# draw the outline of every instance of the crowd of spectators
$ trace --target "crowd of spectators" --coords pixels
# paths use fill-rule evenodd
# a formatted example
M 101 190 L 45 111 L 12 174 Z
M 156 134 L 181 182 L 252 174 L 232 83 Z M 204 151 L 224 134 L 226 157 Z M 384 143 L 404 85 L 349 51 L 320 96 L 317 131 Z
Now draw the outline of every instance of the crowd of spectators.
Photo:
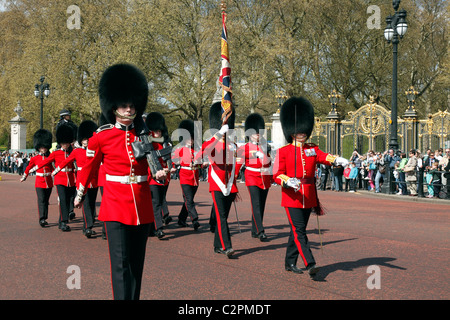
M 29 162 L 30 158 L 35 155 L 34 153 L 30 154 L 23 152 L 16 151 L 11 153 L 7 151 L 1 152 L 0 167 L 0 172 L 22 175 Z
M 388 181 L 387 174 L 391 177 L 391 183 L 389 187 L 390 193 L 394 193 L 400 196 L 425 196 L 429 198 L 445 198 L 450 199 L 450 148 L 443 149 L 439 148 L 433 152 L 430 148 L 423 155 L 419 150 L 413 149 L 407 153 L 400 151 L 396 153 L 391 149 L 382 153 L 371 150 L 364 154 L 359 153 L 355 149 L 349 160 L 349 164 L 346 168 L 333 166 L 320 165 L 317 175 L 320 179 L 319 189 L 324 190 L 330 189 L 337 192 L 354 192 L 358 190 L 365 190 L 380 193 L 382 185 Z

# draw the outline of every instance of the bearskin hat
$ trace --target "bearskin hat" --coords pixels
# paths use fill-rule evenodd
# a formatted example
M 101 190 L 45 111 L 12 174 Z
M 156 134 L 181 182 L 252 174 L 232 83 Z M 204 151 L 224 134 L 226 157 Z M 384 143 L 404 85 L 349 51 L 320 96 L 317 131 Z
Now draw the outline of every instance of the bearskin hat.
M 38 152 L 40 150 L 39 149 L 43 147 L 49 149 L 52 147 L 52 133 L 49 131 L 45 129 L 40 129 L 35 132 L 35 133 L 33 137 L 33 141 L 34 147 Z
M 280 113 L 280 120 L 284 135 L 289 144 L 293 141 L 292 135 L 299 133 L 305 133 L 309 139 L 312 132 L 314 125 L 314 110 L 313 106 L 310 101 L 303 97 L 291 97 L 282 105 Z
M 164 138 L 168 139 L 168 129 L 166 125 L 164 116 L 159 112 L 150 112 L 147 116 L 145 120 L 145 123 L 148 129 L 151 131 L 161 130 L 162 134 Z
M 144 73 L 135 66 L 130 64 L 116 64 L 106 69 L 101 78 L 99 85 L 99 99 L 101 110 L 108 122 L 114 124 L 115 120 L 114 110 L 116 110 L 118 106 L 124 103 L 132 103 L 136 110 L 136 117 L 141 118 L 146 108 L 148 99 L 148 83 Z
M 187 119 L 181 121 L 178 127 L 178 129 L 182 129 L 187 130 L 187 131 L 189 134 L 191 139 L 194 139 L 194 132 L 195 130 L 194 125 L 194 121 Z M 182 142 L 183 140 L 183 135 L 185 135 L 185 132 L 181 132 L 179 138 L 179 142 Z
M 250 130 L 255 130 L 257 134 L 258 132 L 259 134 L 259 130 L 263 130 L 265 129 L 265 125 L 264 118 L 258 113 L 253 113 L 248 116 L 247 117 L 245 121 L 245 131 Z
M 97 129 L 98 127 L 96 123 L 94 121 L 90 120 L 86 120 L 82 122 L 81 122 L 78 128 L 77 139 L 79 145 L 82 145 L 82 141 L 86 139 L 89 139 Z
M 73 127 L 67 123 L 64 123 L 59 126 L 56 131 L 56 139 L 58 144 L 67 143 L 72 143 L 75 139 L 75 132 Z
M 209 119 L 210 130 L 211 129 L 215 129 L 219 130 L 222 126 L 223 121 L 222 118 L 223 109 L 222 111 L 221 101 L 212 104 L 210 108 Z M 232 113 L 229 118 L 227 123 L 229 127 L 229 129 L 234 129 L 235 125 L 235 114 L 234 109 L 233 107 Z
M 149 130 L 154 131 L 159 130 L 163 131 L 167 129 L 164 116 L 159 112 L 152 112 L 147 115 L 145 122 Z

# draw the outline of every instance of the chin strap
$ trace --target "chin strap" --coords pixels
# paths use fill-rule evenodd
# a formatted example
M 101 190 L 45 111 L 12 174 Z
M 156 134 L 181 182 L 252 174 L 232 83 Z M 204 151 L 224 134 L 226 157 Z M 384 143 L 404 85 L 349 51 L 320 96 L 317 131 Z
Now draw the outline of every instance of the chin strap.
M 115 116 L 116 116 L 121 119 L 134 120 L 136 116 L 136 114 L 129 116 L 121 114 L 116 110 L 113 111 L 113 112 Z

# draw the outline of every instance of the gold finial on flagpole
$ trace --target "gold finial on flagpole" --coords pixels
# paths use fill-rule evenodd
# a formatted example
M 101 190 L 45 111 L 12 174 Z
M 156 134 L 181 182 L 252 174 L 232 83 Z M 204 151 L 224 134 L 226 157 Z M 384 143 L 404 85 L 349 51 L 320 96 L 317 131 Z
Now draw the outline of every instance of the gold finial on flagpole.
M 227 1 L 223 0 L 221 2 L 221 9 L 223 12 L 226 11 L 227 7 L 226 2 Z

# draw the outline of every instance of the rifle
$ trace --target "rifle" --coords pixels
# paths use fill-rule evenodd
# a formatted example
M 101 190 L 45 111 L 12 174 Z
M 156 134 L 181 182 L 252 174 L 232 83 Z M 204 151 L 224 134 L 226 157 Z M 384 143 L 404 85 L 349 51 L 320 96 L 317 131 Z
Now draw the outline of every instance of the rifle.
M 162 158 L 163 160 L 167 161 L 171 159 L 172 146 L 169 142 L 164 142 L 164 137 L 158 138 L 149 137 L 150 131 L 147 127 L 143 121 L 136 123 L 136 132 L 140 139 L 141 140 L 136 141 L 131 144 L 135 158 L 138 160 L 143 159 L 145 156 L 146 158 L 153 178 L 156 179 L 156 173 L 161 170 L 163 170 L 162 166 L 158 158 Z M 156 142 L 163 143 L 164 148 L 161 150 L 154 150 L 152 142 Z

